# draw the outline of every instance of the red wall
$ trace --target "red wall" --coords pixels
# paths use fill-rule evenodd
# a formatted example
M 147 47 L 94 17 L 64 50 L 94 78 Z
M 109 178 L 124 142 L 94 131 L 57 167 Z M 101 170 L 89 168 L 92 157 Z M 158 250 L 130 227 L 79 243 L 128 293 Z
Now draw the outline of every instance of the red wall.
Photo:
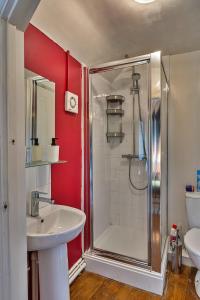
M 60 159 L 67 160 L 68 163 L 61 165 L 56 165 L 52 166 L 52 198 L 55 199 L 58 204 L 62 204 L 71 206 L 81 209 L 81 65 L 70 55 L 66 52 L 67 80 L 67 89 L 79 96 L 79 111 L 78 115 L 64 112 L 64 98 L 58 104 L 56 112 L 56 135 L 59 139 L 60 151 Z M 69 262 L 70 268 L 81 256 L 81 236 L 80 236 L 68 244 L 69 256 Z
M 35 27 L 30 24 L 25 33 L 25 67 L 30 70 L 54 82 L 55 82 L 56 114 L 56 136 L 58 139 L 58 143 L 60 146 L 60 159 L 69 161 L 65 164 L 52 166 L 52 197 L 56 203 L 72 206 L 77 208 L 81 208 L 81 64 L 72 57 L 69 53 L 65 51 Z M 76 115 L 65 112 L 64 107 L 64 96 L 67 89 L 72 92 L 76 93 L 79 97 L 79 113 Z M 69 255 L 69 263 L 70 267 L 81 257 L 81 235 L 68 245 Z

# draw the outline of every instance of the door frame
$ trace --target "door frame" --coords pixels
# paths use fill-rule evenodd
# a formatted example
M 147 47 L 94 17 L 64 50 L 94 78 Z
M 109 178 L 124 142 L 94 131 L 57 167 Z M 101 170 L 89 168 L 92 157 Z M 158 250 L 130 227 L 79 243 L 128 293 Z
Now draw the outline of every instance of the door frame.
M 27 300 L 28 296 L 27 289 L 27 252 L 26 229 L 26 210 L 25 185 L 25 110 L 24 87 L 24 32 L 40 0 L 0 0 L 0 254 L 0 300 L 15 300 L 13 299 Z

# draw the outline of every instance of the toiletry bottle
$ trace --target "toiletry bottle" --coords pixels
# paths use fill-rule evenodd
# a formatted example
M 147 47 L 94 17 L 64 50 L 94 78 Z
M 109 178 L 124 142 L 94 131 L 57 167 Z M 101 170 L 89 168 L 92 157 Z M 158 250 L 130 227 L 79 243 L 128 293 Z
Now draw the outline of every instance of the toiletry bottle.
M 170 235 L 170 246 L 172 251 L 173 251 L 176 243 L 177 235 L 177 225 L 175 224 L 173 224 L 171 228 Z
M 197 192 L 200 192 L 200 170 L 197 170 Z
M 171 228 L 170 235 L 170 240 L 176 240 L 177 232 L 177 225 L 175 224 L 173 224 Z
M 41 161 L 42 159 L 42 149 L 40 145 L 39 144 L 38 138 L 32 138 L 33 143 L 32 148 L 32 161 Z
M 52 142 L 50 146 L 48 146 L 47 153 L 47 160 L 50 162 L 55 162 L 59 161 L 59 147 L 56 143 L 56 139 L 58 138 L 52 138 Z
M 186 192 L 194 192 L 195 188 L 193 185 L 186 185 Z

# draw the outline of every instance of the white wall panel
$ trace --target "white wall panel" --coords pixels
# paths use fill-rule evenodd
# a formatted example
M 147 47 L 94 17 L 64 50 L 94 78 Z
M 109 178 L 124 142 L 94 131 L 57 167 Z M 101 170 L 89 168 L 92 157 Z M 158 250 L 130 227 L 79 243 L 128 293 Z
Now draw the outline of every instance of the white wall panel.
M 170 87 L 169 110 L 169 197 L 169 226 L 173 223 L 177 223 L 182 225 L 185 232 L 188 228 L 185 201 L 185 184 L 192 184 L 196 186 L 196 170 L 200 168 L 200 51 L 171 56 L 170 63 Z

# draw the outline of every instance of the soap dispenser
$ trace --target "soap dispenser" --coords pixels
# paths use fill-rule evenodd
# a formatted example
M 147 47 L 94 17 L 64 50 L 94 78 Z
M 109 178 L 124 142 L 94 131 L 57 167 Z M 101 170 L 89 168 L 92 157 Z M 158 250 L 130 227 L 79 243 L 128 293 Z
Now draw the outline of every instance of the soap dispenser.
M 39 146 L 39 142 L 38 138 L 32 138 L 33 143 L 32 148 L 32 161 L 41 161 L 42 159 L 42 149 L 40 145 Z
M 56 144 L 56 142 L 57 138 L 52 138 L 52 142 L 50 146 L 48 146 L 47 153 L 47 160 L 50 162 L 55 162 L 59 161 L 59 145 Z

